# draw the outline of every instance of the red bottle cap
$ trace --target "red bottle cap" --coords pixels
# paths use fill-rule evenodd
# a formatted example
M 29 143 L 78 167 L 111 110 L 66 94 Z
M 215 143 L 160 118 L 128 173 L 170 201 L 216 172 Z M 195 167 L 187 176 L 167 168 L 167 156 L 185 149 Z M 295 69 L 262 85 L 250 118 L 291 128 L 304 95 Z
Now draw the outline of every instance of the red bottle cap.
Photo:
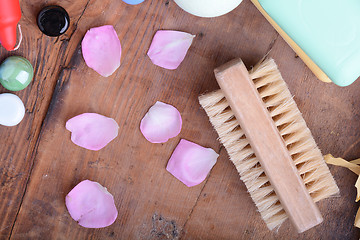
M 21 11 L 20 7 L 19 0 L 0 0 L 0 41 L 3 47 L 7 49 L 9 51 L 14 50 L 16 44 L 17 38 L 17 25 L 21 17 Z
M 9 26 L 4 28 L 0 28 L 0 40 L 2 45 L 5 49 L 9 51 L 14 50 L 17 40 L 17 26 L 11 26 L 11 25 Z

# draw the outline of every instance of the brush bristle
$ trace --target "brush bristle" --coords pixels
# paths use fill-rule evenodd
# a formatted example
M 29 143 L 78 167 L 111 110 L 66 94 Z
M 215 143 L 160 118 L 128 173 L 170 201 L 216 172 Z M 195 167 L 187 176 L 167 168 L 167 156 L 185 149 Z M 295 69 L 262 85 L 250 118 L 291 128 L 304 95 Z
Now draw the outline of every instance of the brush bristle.
M 284 140 L 301 177 L 308 191 L 315 202 L 326 198 L 339 192 L 339 190 L 326 164 L 321 153 L 314 140 L 311 133 L 304 120 L 273 59 L 265 59 L 255 66 L 249 73 L 258 91 L 281 135 Z M 287 219 L 286 214 L 279 201 L 270 183 L 254 153 L 251 147 L 227 102 L 226 98 L 221 90 L 216 91 L 199 97 L 200 103 L 205 110 L 212 124 L 219 135 L 219 139 L 226 149 L 239 174 L 241 179 L 245 184 L 262 217 L 270 230 L 277 228 Z

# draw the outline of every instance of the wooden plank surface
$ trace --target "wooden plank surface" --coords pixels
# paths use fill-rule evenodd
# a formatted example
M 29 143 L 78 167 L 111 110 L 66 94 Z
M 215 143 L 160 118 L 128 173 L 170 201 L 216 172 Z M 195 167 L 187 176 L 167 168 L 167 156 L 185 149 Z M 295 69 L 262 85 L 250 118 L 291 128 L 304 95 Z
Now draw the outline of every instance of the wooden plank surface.
M 34 81 L 24 90 L 16 93 L 23 101 L 26 109 L 25 118 L 18 126 L 9 128 L 0 125 L 0 147 L 1 151 L 0 172 L 0 238 L 7 238 L 11 231 L 25 191 L 33 163 L 33 155 L 45 115 L 50 102 L 54 87 L 59 76 L 59 72 L 64 68 L 75 50 L 81 37 L 75 40 L 72 36 L 76 28 L 76 24 L 71 25 L 66 35 L 59 38 L 50 38 L 43 35 L 38 29 L 36 23 L 36 17 L 41 8 L 49 4 L 43 1 L 37 0 L 31 1 L 21 1 L 22 15 L 21 23 L 23 34 L 23 42 L 19 50 L 15 52 L 7 52 L 4 48 L 0 47 L 0 61 L 4 60 L 8 55 L 20 55 L 26 57 L 33 64 L 35 71 Z M 63 5 L 67 8 L 71 16 L 71 21 L 75 23 L 81 15 L 87 2 L 78 2 L 76 6 L 69 1 L 63 1 Z M 9 92 L 0 85 L 0 93 Z M 76 45 L 71 44 L 75 41 Z
M 32 85 L 17 94 L 24 100 L 27 111 L 24 120 L 19 126 L 11 128 L 0 127 L 0 148 L 1 152 L 0 171 L 0 238 L 27 239 L 277 239 L 359 239 L 360 231 L 352 226 L 357 208 L 354 184 L 357 177 L 345 169 L 330 167 L 341 191 L 341 196 L 320 202 L 319 207 L 325 220 L 321 225 L 300 235 L 287 222 L 276 232 L 269 232 L 257 212 L 225 150 L 221 147 L 204 111 L 200 107 L 197 100 L 198 95 L 218 88 L 213 73 L 214 68 L 236 57 L 241 57 L 247 66 L 253 65 L 271 49 L 270 55 L 275 59 L 322 152 L 350 159 L 359 157 L 360 114 L 359 81 L 345 89 L 318 81 L 248 0 L 244 1 L 236 10 L 222 17 L 211 19 L 198 18 L 183 12 L 173 1 L 157 0 L 148 0 L 137 6 L 127 5 L 121 1 L 93 0 L 62 1 L 58 3 L 68 11 L 72 21 L 71 27 L 65 35 L 59 38 L 50 38 L 42 35 L 35 25 L 36 13 L 44 6 L 57 3 L 56 1 L 21 0 L 23 16 L 21 22 L 25 38 L 22 47 L 15 54 L 24 56 L 34 64 L 36 75 Z M 69 216 L 64 203 L 65 196 L 78 182 L 85 179 L 96 181 L 107 187 L 114 196 L 119 215 L 115 223 L 105 229 L 86 229 L 79 226 Z M 209 177 L 198 186 L 189 189 L 165 170 L 167 161 L 181 137 L 220 152 L 220 156 Z M 82 37 L 89 28 L 106 24 L 114 25 L 122 44 L 122 65 L 112 77 L 104 78 L 86 66 L 82 58 L 80 45 Z M 65 123 L 69 118 L 85 112 L 96 112 L 114 118 L 120 125 L 119 136 L 101 151 L 95 152 L 80 148 L 70 141 L 70 133 L 65 130 Z M 160 29 L 182 30 L 197 35 L 184 62 L 176 71 L 170 71 L 154 66 L 146 55 L 154 33 Z M 146 111 L 158 100 L 172 104 L 180 110 L 183 118 L 183 129 L 179 136 L 164 144 L 151 144 L 144 139 L 139 130 L 140 121 Z M 0 51 L 1 60 L 13 53 L 6 53 L 2 47 Z M 0 87 L 0 93 L 7 91 Z

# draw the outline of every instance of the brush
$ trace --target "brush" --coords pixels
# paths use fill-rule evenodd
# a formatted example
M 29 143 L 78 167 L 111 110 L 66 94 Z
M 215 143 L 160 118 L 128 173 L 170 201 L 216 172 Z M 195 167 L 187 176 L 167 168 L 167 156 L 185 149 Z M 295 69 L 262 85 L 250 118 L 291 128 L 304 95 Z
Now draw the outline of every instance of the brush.
M 199 97 L 199 102 L 206 112 L 219 137 L 220 141 L 224 146 L 247 188 L 263 219 L 270 230 L 276 229 L 289 217 L 299 233 L 303 232 L 321 223 L 322 219 L 319 211 L 314 203 L 339 192 L 338 188 L 294 100 L 273 59 L 263 58 L 249 73 L 240 59 L 234 60 L 215 70 L 215 75 L 221 89 Z

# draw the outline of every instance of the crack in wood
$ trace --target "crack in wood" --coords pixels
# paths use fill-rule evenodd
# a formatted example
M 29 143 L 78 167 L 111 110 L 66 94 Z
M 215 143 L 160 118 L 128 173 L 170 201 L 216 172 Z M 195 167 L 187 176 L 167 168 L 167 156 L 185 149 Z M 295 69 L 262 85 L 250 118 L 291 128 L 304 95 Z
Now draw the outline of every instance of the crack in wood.
M 76 31 L 78 26 L 78 24 L 80 20 L 84 14 L 86 10 L 87 9 L 89 4 L 91 0 L 88 0 L 87 3 L 86 3 L 84 8 L 78 19 L 74 24 L 74 29 L 72 33 L 70 35 L 68 39 L 67 39 L 63 41 L 68 41 L 68 43 L 71 39 L 73 35 Z
M 271 42 L 270 43 L 267 49 L 265 56 L 268 56 L 269 54 L 272 50 L 276 42 L 279 37 L 280 36 L 278 32 L 275 32 L 275 36 Z
M 184 223 L 181 229 L 180 236 L 179 234 L 179 239 L 182 239 L 184 232 L 185 226 L 186 228 L 187 223 L 190 219 L 192 215 L 192 214 L 196 207 L 198 203 L 208 181 L 210 177 L 210 174 L 209 176 L 205 181 L 205 182 L 200 191 L 198 195 L 194 205 L 190 211 L 185 222 Z M 220 152 L 226 148 L 221 147 L 223 146 L 222 145 L 220 145 L 219 150 L 219 155 L 222 153 Z

